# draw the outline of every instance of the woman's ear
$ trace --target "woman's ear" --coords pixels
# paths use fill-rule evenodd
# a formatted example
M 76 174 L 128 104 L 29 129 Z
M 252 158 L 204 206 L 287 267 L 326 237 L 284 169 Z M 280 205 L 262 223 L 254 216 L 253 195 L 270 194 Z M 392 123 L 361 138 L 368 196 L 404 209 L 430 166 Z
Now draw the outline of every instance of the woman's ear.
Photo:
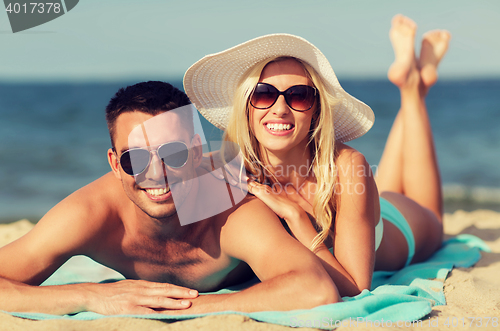
M 319 109 L 316 109 L 313 114 L 312 116 L 310 128 L 310 131 L 314 130 L 316 128 L 316 124 L 319 119 L 320 113 Z
M 118 160 L 116 154 L 112 148 L 108 149 L 108 162 L 116 178 L 120 179 L 121 181 L 121 177 Z

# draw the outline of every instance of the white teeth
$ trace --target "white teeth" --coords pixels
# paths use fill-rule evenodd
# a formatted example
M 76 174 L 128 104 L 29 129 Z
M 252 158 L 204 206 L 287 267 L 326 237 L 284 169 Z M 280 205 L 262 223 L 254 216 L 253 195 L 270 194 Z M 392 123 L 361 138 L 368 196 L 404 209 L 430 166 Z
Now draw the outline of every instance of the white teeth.
M 269 130 L 276 131 L 283 131 L 290 130 L 291 128 L 291 124 L 285 124 L 279 123 L 281 124 L 273 123 L 269 123 L 266 125 Z
M 162 188 L 160 189 L 145 189 L 146 192 L 151 195 L 158 196 L 165 194 L 170 190 L 166 188 Z

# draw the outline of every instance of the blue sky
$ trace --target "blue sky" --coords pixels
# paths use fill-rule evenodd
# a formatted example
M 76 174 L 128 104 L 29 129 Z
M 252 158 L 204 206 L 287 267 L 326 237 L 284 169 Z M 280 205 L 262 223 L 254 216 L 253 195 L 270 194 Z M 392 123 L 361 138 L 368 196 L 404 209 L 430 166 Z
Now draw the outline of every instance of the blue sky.
M 127 79 L 159 79 L 166 80 L 180 78 L 189 66 L 206 54 L 217 52 L 252 38 L 269 33 L 285 32 L 302 36 L 320 48 L 330 61 L 339 78 L 364 77 L 383 78 L 394 57 L 388 36 L 391 17 L 400 12 L 414 19 L 419 26 L 417 41 L 424 32 L 437 28 L 449 29 L 453 36 L 449 51 L 440 69 L 441 78 L 459 78 L 500 77 L 500 19 L 500 0 L 405 1 L 399 0 L 274 1 L 266 0 L 241 1 L 217 0 L 206 1 L 112 0 L 81 0 L 73 10 L 50 22 L 23 32 L 12 34 L 6 12 L 0 12 L 0 45 L 2 53 L 0 64 L 0 81 L 113 81 Z

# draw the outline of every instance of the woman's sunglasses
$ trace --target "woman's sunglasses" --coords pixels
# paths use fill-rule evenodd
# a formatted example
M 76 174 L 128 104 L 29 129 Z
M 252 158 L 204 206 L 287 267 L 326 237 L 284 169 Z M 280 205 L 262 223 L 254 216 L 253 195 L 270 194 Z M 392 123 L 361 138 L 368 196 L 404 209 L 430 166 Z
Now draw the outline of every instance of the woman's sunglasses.
M 306 111 L 312 108 L 315 102 L 317 93 L 317 89 L 311 86 L 305 85 L 298 85 L 292 86 L 282 92 L 272 85 L 265 83 L 258 83 L 253 92 L 250 99 L 250 104 L 257 109 L 267 109 L 273 106 L 276 102 L 280 95 L 283 95 L 288 106 L 293 110 L 301 112 Z
M 189 156 L 189 150 L 187 145 L 184 142 L 176 141 L 163 144 L 159 146 L 154 150 L 150 150 L 142 148 L 135 148 L 124 151 L 119 158 L 119 162 L 124 172 L 132 176 L 136 176 L 144 172 L 151 162 L 151 153 L 155 152 L 165 165 L 174 168 L 181 168 L 186 164 Z

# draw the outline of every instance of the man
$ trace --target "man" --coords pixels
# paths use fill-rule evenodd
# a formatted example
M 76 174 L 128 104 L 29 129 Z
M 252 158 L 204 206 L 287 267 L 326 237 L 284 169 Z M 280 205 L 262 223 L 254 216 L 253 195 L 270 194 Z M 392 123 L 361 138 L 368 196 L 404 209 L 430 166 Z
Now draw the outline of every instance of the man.
M 186 108 L 189 103 L 187 96 L 169 84 L 160 82 L 147 82 L 121 89 L 107 106 L 106 115 L 113 148 L 107 152 L 112 171 L 70 195 L 47 213 L 27 235 L 0 249 L 0 309 L 11 311 L 33 311 L 56 314 L 90 311 L 105 314 L 140 314 L 161 311 L 172 313 L 197 313 L 228 310 L 245 311 L 301 309 L 339 301 L 338 292 L 317 257 L 287 233 L 274 213 L 257 199 L 247 197 L 226 210 L 214 209 L 221 192 L 212 190 L 220 185 L 220 181 L 199 168 L 202 157 L 201 138 L 193 132 L 191 123 L 183 113 L 171 110 Z M 37 287 L 72 255 L 85 255 L 121 273 L 127 280 L 109 284 L 91 283 Z M 262 282 L 238 293 L 198 296 L 198 291 L 211 291 L 245 281 L 250 271 L 248 265 Z M 203 219 L 200 209 L 215 215 Z M 190 219 L 178 216 L 181 209 Z

